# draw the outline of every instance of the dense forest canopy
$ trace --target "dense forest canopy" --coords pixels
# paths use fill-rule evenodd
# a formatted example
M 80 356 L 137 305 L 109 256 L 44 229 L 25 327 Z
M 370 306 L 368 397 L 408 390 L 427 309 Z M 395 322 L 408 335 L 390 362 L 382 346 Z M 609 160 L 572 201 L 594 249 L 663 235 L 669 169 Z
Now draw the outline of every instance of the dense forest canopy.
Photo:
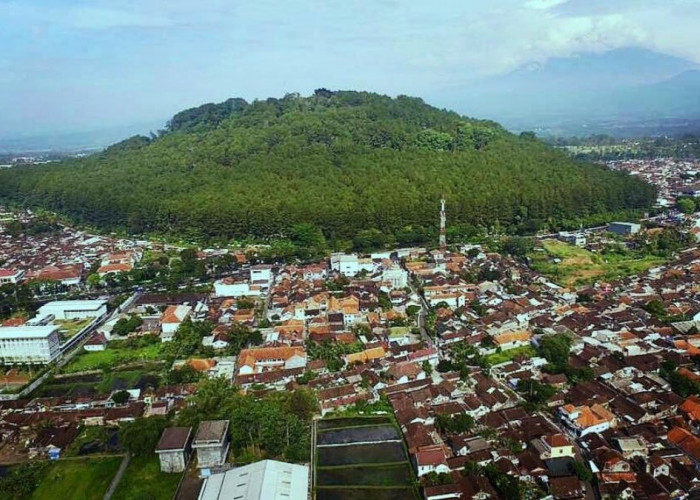
M 309 98 L 295 94 L 250 103 L 238 98 L 177 113 L 158 137 L 132 137 L 90 157 L 54 164 L 5 169 L 0 174 L 0 197 L 29 206 L 42 206 L 104 229 L 173 234 L 198 239 L 262 238 L 319 239 L 334 242 L 365 238 L 370 243 L 393 241 L 410 243 L 432 238 L 437 229 L 439 198 L 446 196 L 449 225 L 453 228 L 499 227 L 514 232 L 570 226 L 584 220 L 649 207 L 655 196 L 654 188 L 624 173 L 613 172 L 596 165 L 579 163 L 536 139 L 533 134 L 512 135 L 494 122 L 471 119 L 429 106 L 420 99 L 403 96 L 395 98 L 369 93 L 319 89 Z

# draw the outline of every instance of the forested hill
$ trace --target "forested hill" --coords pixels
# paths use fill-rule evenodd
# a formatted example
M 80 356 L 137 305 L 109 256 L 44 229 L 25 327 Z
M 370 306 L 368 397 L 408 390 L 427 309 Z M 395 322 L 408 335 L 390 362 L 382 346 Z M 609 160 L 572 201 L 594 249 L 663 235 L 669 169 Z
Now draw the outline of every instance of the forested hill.
M 31 206 L 42 206 L 105 229 L 125 229 L 135 233 L 168 233 L 201 239 L 254 237 L 298 239 L 313 233 L 313 241 L 367 240 L 378 244 L 396 238 L 402 244 L 418 243 L 436 234 L 440 195 L 446 197 L 450 232 L 470 232 L 481 226 L 524 232 L 547 226 L 553 229 L 611 215 L 627 209 L 648 207 L 656 196 L 652 187 L 630 176 L 575 161 L 535 139 L 532 134 L 512 135 L 496 123 L 471 119 L 429 106 L 419 99 L 402 96 L 394 98 L 363 92 L 334 92 L 322 88 L 309 97 L 293 95 L 251 103 L 235 98 L 220 104 L 209 104 L 176 114 L 159 137 L 133 137 L 92 156 L 51 165 L 5 169 L 0 172 L 0 197 Z

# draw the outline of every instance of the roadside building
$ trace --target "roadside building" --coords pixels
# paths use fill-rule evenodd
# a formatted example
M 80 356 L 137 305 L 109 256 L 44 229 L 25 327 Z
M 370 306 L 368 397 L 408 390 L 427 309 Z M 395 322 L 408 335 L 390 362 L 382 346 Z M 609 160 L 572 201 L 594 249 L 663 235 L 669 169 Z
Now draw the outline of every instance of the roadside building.
M 169 473 L 180 473 L 184 471 L 186 467 L 190 450 L 191 434 L 191 427 L 171 427 L 164 430 L 160 440 L 155 450 L 159 458 L 161 471 Z

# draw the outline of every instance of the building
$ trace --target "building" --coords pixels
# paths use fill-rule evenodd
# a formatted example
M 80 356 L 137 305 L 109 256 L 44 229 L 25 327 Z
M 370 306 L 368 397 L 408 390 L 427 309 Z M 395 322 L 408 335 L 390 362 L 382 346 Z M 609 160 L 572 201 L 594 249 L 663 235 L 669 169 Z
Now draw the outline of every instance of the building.
M 382 272 L 382 281 L 390 283 L 392 289 L 402 289 L 408 287 L 408 273 L 398 265 L 395 264 Z
M 50 302 L 38 309 L 37 318 L 42 318 L 50 315 L 59 320 L 85 319 L 88 318 L 97 318 L 101 317 L 107 313 L 107 301 L 103 300 L 72 300 L 67 301 L 56 301 Z
M 608 231 L 622 236 L 632 235 L 638 233 L 641 229 L 641 225 L 637 223 L 621 222 L 613 222 L 608 225 Z
M 241 351 L 238 357 L 238 375 L 248 375 L 272 370 L 302 368 L 306 367 L 307 356 L 303 347 L 295 346 L 297 347 L 275 347 L 251 349 L 245 349 Z
M 225 463 L 230 444 L 228 436 L 229 420 L 219 420 L 217 421 L 202 421 L 199 425 L 191 448 L 196 449 L 197 457 L 197 468 L 207 468 L 220 466 Z
M 95 332 L 85 343 L 83 347 L 85 351 L 92 352 L 103 351 L 106 350 L 107 340 L 104 334 L 99 332 Z
M 6 364 L 34 363 L 45 364 L 54 360 L 60 355 L 60 339 L 58 334 L 59 326 L 54 325 L 40 326 L 0 327 L 0 360 Z
M 532 441 L 532 445 L 539 454 L 540 459 L 545 460 L 567 457 L 575 457 L 573 445 L 565 435 L 558 433 L 559 434 L 546 435 Z
M 217 297 L 232 297 L 234 298 L 252 296 L 262 296 L 262 287 L 258 285 L 251 285 L 248 281 L 242 280 L 238 280 L 231 278 L 225 278 L 214 282 L 214 295 Z
M 267 284 L 271 283 L 273 277 L 272 272 L 272 266 L 268 265 L 257 265 L 251 267 L 250 274 L 250 283 L 263 283 Z
M 233 469 L 223 473 L 213 474 L 205 480 L 197 500 L 216 500 L 225 499 L 248 500 L 307 500 L 309 493 L 309 466 L 290 464 L 273 460 L 265 460 Z
M 346 276 L 352 277 L 363 271 L 371 273 L 374 269 L 374 265 L 371 259 L 359 259 L 355 254 L 348 254 L 337 253 L 332 255 L 330 260 L 332 269 Z
M 163 342 L 172 340 L 175 333 L 183 322 L 192 312 L 192 307 L 185 305 L 171 305 L 165 310 L 161 319 L 161 327 L 162 331 L 161 340 Z
M 615 426 L 617 422 L 613 414 L 598 403 L 588 406 L 583 406 L 575 407 L 569 404 L 559 408 L 559 414 L 563 422 L 577 434 L 577 436 L 581 437 L 591 433 L 601 433 L 610 428 Z
M 160 439 L 155 451 L 159 458 L 161 471 L 169 473 L 182 473 L 186 468 L 190 451 L 191 431 L 191 427 L 172 427 L 165 429 Z
M 582 247 L 586 245 L 587 241 L 585 236 L 583 233 L 575 232 L 577 233 L 567 232 L 559 232 L 557 237 L 559 240 L 575 246 Z
M 25 276 L 25 272 L 21 270 L 9 269 L 0 269 L 0 286 L 7 284 L 16 284 L 22 280 Z

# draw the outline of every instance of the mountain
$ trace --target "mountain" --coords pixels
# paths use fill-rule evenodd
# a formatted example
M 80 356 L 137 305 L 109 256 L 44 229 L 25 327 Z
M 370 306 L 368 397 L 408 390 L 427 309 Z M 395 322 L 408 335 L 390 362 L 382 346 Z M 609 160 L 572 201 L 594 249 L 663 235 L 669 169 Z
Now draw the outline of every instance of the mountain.
M 584 221 L 603 220 L 626 209 L 647 208 L 655 197 L 654 189 L 636 178 L 591 164 L 578 163 L 527 134 L 515 136 L 494 122 L 466 118 L 456 113 L 428 106 L 420 99 L 403 96 L 395 98 L 368 93 L 319 89 L 309 98 L 290 93 L 283 98 L 248 103 L 241 98 L 178 112 L 158 138 L 135 136 L 87 158 L 67 160 L 57 165 L 12 168 L 0 171 L 0 197 L 31 206 L 39 205 L 107 230 L 174 234 L 199 239 L 261 238 L 288 239 L 293 244 L 322 246 L 327 239 L 335 248 L 352 239 L 358 248 L 392 242 L 410 244 L 431 240 L 436 233 L 438 203 L 443 194 L 447 201 L 450 236 L 473 234 L 479 228 L 499 226 L 514 232 L 532 231 L 540 227 L 573 227 Z
M 619 126 L 634 127 L 644 123 L 647 127 L 658 126 L 662 130 L 672 131 L 689 120 L 700 120 L 700 101 L 696 97 L 700 87 L 697 64 L 679 58 L 642 49 L 616 49 L 600 54 L 577 54 L 568 58 L 554 58 L 541 65 L 529 65 L 508 74 L 436 92 L 430 98 L 431 102 L 450 107 L 473 116 L 489 116 L 499 121 L 512 130 L 536 130 L 540 133 L 555 130 L 586 130 L 590 133 L 606 131 Z M 625 131 L 621 128 L 617 131 L 623 136 Z

